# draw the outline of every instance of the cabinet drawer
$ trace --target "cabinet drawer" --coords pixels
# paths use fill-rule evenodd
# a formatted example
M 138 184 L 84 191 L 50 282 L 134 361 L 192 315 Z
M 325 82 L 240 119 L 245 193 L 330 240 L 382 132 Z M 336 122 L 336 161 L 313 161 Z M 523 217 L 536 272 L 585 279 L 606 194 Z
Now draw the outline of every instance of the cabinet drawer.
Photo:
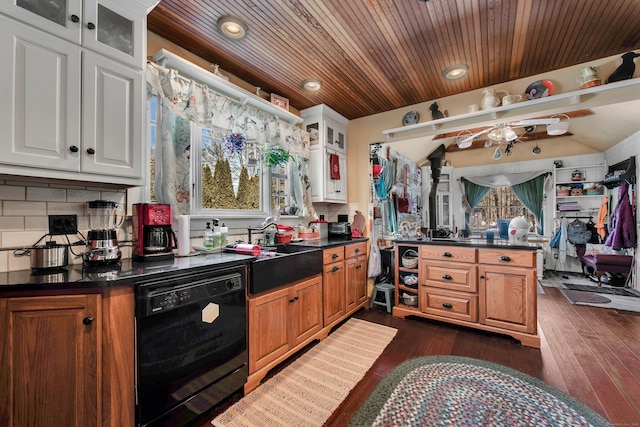
M 428 287 L 422 287 L 420 302 L 422 304 L 421 309 L 424 313 L 473 322 L 477 322 L 478 316 L 478 300 L 477 295 L 461 292 L 449 291 L 441 289 Z
M 430 260 L 423 263 L 420 276 L 423 280 L 423 284 L 427 286 L 442 288 L 459 291 L 475 293 L 477 290 L 477 279 L 476 264 L 455 263 L 455 264 L 439 261 L 434 261 Z
M 345 258 L 351 258 L 355 256 L 362 255 L 366 255 L 366 242 L 362 242 L 356 244 L 346 245 L 344 249 L 345 253 Z
M 461 262 L 476 263 L 476 249 L 474 248 L 459 247 L 453 246 L 427 245 L 423 245 L 421 249 L 421 259 L 440 260 Z
M 335 262 L 344 260 L 344 256 L 345 252 L 344 250 L 344 246 L 341 246 L 323 250 L 323 264 L 327 264 Z
M 479 264 L 484 264 L 501 265 L 519 267 L 536 267 L 536 250 L 515 250 L 493 249 L 481 249 L 479 252 Z

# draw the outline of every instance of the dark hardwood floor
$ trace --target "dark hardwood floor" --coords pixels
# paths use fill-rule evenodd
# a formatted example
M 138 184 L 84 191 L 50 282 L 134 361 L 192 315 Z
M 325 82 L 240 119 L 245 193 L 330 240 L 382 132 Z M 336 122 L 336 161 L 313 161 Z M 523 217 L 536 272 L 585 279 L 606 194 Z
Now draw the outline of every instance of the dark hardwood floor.
M 538 294 L 538 319 L 541 337 L 541 349 L 535 349 L 522 346 L 511 338 L 423 319 L 401 319 L 390 316 L 382 308 L 364 309 L 356 313 L 355 317 L 397 328 L 397 335 L 363 379 L 328 420 L 326 426 L 344 426 L 385 375 L 399 363 L 418 356 L 439 355 L 455 355 L 475 358 L 502 364 L 534 376 L 580 400 L 614 424 L 628 426 L 640 426 L 640 313 L 636 313 L 570 304 L 557 288 L 545 288 L 545 294 Z M 210 420 L 240 397 L 234 396 L 198 424 L 202 427 L 210 426 Z

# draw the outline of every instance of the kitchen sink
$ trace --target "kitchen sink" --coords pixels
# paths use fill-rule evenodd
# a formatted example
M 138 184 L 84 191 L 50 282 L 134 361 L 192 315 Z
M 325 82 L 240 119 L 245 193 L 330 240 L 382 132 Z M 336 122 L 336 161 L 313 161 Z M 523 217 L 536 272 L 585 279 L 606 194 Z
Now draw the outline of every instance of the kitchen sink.
M 310 247 L 299 245 L 279 244 L 271 246 L 263 246 L 261 254 L 249 267 L 250 271 L 249 278 L 249 293 L 254 294 L 266 291 L 322 273 L 323 265 L 323 251 L 317 247 Z

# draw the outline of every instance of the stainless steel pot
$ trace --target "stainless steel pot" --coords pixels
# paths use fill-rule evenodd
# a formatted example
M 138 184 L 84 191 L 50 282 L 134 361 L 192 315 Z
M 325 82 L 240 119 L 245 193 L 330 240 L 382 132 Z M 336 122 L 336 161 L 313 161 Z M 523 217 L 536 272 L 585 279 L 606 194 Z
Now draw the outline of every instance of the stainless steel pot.
M 35 246 L 29 249 L 30 255 L 30 266 L 34 269 L 48 269 L 64 267 L 68 264 L 68 245 L 60 245 L 48 244 L 41 246 Z

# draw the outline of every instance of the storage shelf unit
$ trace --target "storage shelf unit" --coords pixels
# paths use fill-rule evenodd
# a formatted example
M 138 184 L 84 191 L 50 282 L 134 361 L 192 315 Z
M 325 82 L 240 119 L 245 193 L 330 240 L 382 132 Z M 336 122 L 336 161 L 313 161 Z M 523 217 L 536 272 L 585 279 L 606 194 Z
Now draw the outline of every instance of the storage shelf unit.
M 606 170 L 606 164 L 601 164 L 597 165 L 575 166 L 557 168 L 554 171 L 554 184 L 555 206 L 556 217 L 595 216 L 599 210 L 604 192 L 604 187 L 601 183 Z

